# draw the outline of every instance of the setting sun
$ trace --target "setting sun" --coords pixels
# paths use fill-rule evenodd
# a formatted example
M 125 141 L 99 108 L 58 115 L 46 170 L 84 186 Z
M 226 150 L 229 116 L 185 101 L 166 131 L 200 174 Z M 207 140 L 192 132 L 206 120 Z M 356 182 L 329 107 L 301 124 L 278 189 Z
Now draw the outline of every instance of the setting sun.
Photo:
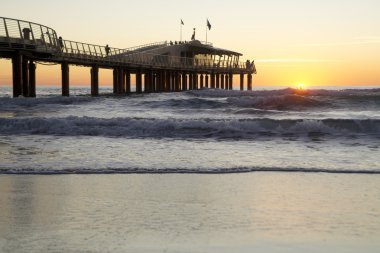
M 297 84 L 297 89 L 302 90 L 306 89 L 305 88 L 305 84 L 304 83 L 301 83 Z

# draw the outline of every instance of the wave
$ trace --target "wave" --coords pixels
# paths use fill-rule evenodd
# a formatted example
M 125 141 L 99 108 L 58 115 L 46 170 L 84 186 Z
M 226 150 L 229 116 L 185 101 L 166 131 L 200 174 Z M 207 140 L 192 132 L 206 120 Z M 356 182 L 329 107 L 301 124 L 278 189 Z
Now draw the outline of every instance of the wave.
M 142 138 L 146 137 L 161 138 L 236 138 L 241 139 L 272 135 L 300 136 L 321 135 L 345 136 L 358 135 L 380 135 L 380 120 L 370 119 L 363 120 L 355 119 L 323 119 L 319 120 L 303 119 L 284 119 L 284 120 L 264 118 L 256 119 L 212 119 L 208 118 L 200 119 L 160 119 L 138 118 L 113 118 L 109 119 L 88 117 L 79 117 L 72 116 L 64 118 L 0 118 L 0 134 L 12 135 L 17 134 L 40 135 L 79 136 L 96 136 Z
M 260 90 L 246 91 L 232 90 L 210 89 L 205 89 L 193 91 L 189 91 L 188 93 L 199 97 L 231 97 L 254 96 L 276 96 L 289 95 L 312 96 L 345 96 L 349 97 L 358 96 L 380 96 L 380 88 L 366 89 L 342 89 L 338 90 L 322 89 L 306 89 L 302 90 L 291 88 L 283 88 L 285 89 L 267 90 Z
M 51 169 L 0 169 L 0 174 L 25 175 L 55 175 L 76 174 L 80 175 L 95 174 L 232 174 L 262 172 L 287 173 L 314 173 L 337 174 L 363 174 L 380 175 L 380 169 L 364 170 L 359 169 L 355 170 L 333 169 L 307 168 L 286 168 L 254 167 L 240 167 L 238 168 L 224 168 L 206 169 L 202 168 L 192 169 L 174 169 L 168 168 L 164 169 L 148 168 L 111 168 L 97 169 L 75 168 L 57 170 Z

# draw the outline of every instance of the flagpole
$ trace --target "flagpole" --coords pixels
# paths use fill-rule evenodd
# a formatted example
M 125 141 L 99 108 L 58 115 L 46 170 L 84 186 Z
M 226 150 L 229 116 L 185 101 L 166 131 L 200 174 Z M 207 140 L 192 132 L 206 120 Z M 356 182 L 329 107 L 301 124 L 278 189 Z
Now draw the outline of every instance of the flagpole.
M 208 19 L 206 19 L 206 45 L 208 41 L 208 26 L 207 25 Z
M 182 41 L 182 21 L 181 19 L 180 28 L 180 41 Z

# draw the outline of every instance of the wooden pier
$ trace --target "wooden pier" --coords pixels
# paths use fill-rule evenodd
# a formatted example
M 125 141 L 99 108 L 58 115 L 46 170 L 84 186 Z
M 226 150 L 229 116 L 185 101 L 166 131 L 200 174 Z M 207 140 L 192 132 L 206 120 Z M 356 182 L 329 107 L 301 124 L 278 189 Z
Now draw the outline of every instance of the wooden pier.
M 136 75 L 136 93 L 169 92 L 192 90 L 203 88 L 212 88 L 232 90 L 233 75 L 240 75 L 240 90 L 252 90 L 252 75 L 256 73 L 254 63 L 239 61 L 240 53 L 214 47 L 211 43 L 207 43 L 196 40 L 173 42 L 159 42 L 131 48 L 121 49 L 67 40 L 58 37 L 56 31 L 46 26 L 27 21 L 0 17 L 0 58 L 12 59 L 13 96 L 36 97 L 36 62 L 49 62 L 61 65 L 62 87 L 62 96 L 69 96 L 70 92 L 69 74 L 71 65 L 85 66 L 90 67 L 91 83 L 91 95 L 95 96 L 99 95 L 99 68 L 113 69 L 113 94 L 120 95 L 131 93 L 131 74 Z

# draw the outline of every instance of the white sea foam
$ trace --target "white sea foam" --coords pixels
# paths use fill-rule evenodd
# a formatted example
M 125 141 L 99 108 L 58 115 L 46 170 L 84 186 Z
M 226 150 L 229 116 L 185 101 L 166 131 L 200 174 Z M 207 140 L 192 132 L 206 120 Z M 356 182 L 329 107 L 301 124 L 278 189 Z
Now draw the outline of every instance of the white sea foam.
M 0 134 L 29 134 L 36 135 L 93 136 L 159 137 L 182 138 L 207 138 L 211 137 L 220 138 L 247 138 L 259 135 L 275 134 L 291 134 L 297 136 L 302 136 L 311 133 L 317 133 L 338 136 L 357 134 L 364 134 L 369 135 L 380 134 L 380 120 L 344 120 L 340 119 L 306 120 L 277 120 L 265 118 L 258 119 L 236 120 L 219 120 L 206 118 L 202 119 L 192 119 L 188 120 L 180 119 L 116 118 L 109 119 L 88 117 L 70 117 L 61 118 L 0 118 Z

